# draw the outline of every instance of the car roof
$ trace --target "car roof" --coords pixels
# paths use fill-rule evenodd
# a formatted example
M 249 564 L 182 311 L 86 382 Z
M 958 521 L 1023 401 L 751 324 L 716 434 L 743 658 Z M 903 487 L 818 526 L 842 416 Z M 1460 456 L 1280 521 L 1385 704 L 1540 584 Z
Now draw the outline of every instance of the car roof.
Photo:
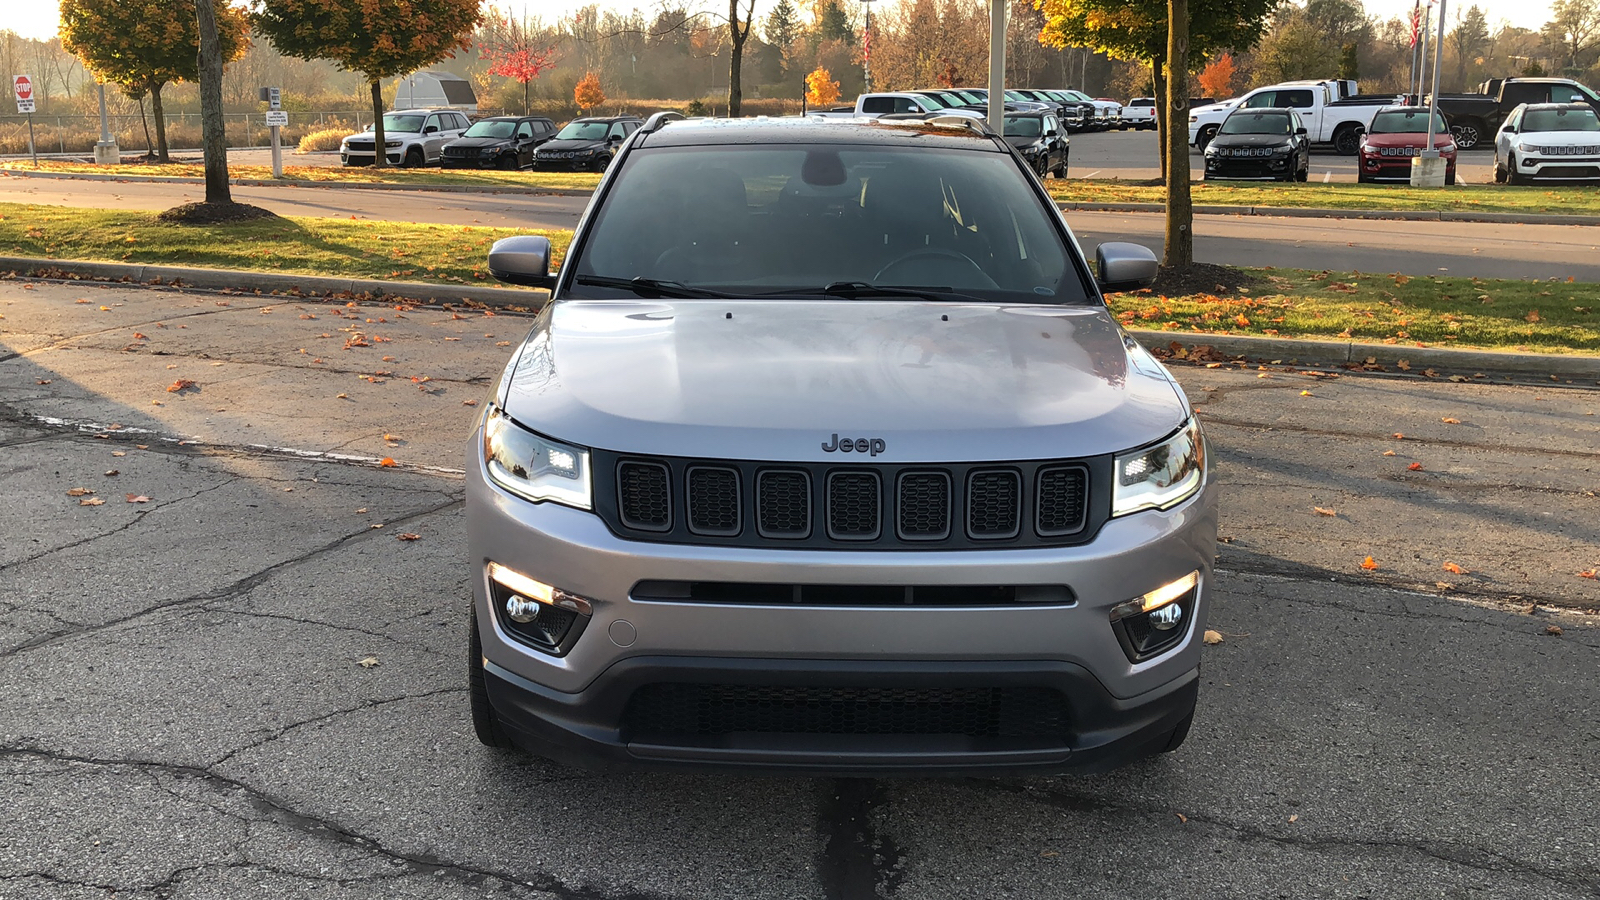
M 1002 152 L 990 135 L 966 127 L 938 124 L 912 119 L 883 123 L 868 119 L 827 119 L 812 117 L 710 118 L 672 120 L 646 135 L 642 147 L 763 144 L 917 146 Z
M 1528 103 L 1522 105 L 1528 110 L 1566 110 L 1573 111 L 1588 110 L 1592 108 L 1586 104 L 1580 103 Z
M 424 115 L 439 112 L 462 112 L 464 115 L 464 111 L 456 108 L 444 107 L 438 108 L 411 108 L 386 111 L 385 115 L 412 114 Z
M 630 115 L 621 115 L 623 116 L 599 117 L 582 117 L 574 118 L 571 122 L 600 122 L 613 123 L 629 121 L 642 121 L 639 117 Z
M 1382 107 L 1377 112 L 1413 112 L 1424 113 L 1428 112 L 1430 108 L 1426 106 L 1398 104 Z
M 1290 108 L 1284 107 L 1236 107 L 1229 115 L 1230 118 L 1234 115 L 1249 115 L 1261 113 L 1288 113 L 1294 111 Z

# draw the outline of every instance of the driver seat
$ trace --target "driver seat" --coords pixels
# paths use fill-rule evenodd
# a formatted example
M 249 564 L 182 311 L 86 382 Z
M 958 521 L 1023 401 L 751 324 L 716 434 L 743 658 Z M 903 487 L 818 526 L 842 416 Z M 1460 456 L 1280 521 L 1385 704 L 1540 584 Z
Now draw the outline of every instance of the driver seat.
M 886 264 L 915 250 L 928 247 L 949 248 L 953 243 L 955 224 L 947 209 L 942 182 L 932 173 L 910 164 L 898 164 L 871 175 L 866 182 L 863 204 L 868 222 L 872 249 L 881 255 L 881 264 Z

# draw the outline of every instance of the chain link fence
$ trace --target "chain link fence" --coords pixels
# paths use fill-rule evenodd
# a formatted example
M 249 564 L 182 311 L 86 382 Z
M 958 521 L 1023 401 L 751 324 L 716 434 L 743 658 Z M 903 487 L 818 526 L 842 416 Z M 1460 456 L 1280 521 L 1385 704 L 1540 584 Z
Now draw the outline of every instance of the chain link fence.
M 101 133 L 99 116 L 55 115 L 37 113 L 32 117 L 36 149 L 40 154 L 91 155 Z M 288 112 L 289 125 L 280 133 L 283 144 L 292 149 L 304 134 L 331 128 L 357 132 L 372 123 L 372 111 Z M 107 119 L 111 133 L 123 154 L 141 154 L 152 151 L 156 140 L 155 120 L 148 115 L 142 123 L 139 115 L 109 115 Z M 228 146 L 237 148 L 267 146 L 271 139 L 262 112 L 224 114 Z M 200 113 L 169 113 L 165 115 L 167 143 L 170 150 L 197 150 L 201 145 Z M 0 155 L 24 155 L 28 153 L 28 117 L 21 115 L 0 115 Z

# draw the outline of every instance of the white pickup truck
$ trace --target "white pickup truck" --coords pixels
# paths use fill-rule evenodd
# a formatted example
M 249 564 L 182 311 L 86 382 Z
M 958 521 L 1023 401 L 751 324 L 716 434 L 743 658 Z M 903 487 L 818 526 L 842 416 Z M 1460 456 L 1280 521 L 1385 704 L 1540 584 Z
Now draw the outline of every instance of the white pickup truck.
M 1236 99 L 1190 110 L 1188 138 L 1191 145 L 1203 151 L 1229 113 L 1238 108 L 1293 108 L 1306 127 L 1313 144 L 1330 144 L 1340 155 L 1354 155 L 1358 150 L 1361 136 L 1378 110 L 1394 103 L 1393 97 L 1384 96 L 1352 96 L 1339 100 L 1342 83 L 1335 81 L 1285 83 L 1258 88 Z
M 824 111 L 809 111 L 807 116 L 819 118 L 877 118 L 884 115 L 903 114 L 929 114 L 954 115 L 980 120 L 984 118 L 983 113 L 967 109 L 950 107 L 927 95 L 913 92 L 885 92 L 860 94 L 854 107 L 841 107 Z

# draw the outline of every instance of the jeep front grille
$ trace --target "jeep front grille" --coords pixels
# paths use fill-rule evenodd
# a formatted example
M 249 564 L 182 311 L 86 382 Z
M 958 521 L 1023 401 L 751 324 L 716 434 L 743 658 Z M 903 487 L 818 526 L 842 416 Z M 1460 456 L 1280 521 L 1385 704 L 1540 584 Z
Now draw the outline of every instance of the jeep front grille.
M 733 546 L 855 549 L 973 549 L 998 546 L 1054 546 L 1087 543 L 1110 514 L 1111 458 L 980 463 L 904 464 L 859 462 L 843 465 L 625 456 L 596 449 L 594 471 L 615 473 L 596 480 L 596 510 L 616 534 L 636 540 Z

